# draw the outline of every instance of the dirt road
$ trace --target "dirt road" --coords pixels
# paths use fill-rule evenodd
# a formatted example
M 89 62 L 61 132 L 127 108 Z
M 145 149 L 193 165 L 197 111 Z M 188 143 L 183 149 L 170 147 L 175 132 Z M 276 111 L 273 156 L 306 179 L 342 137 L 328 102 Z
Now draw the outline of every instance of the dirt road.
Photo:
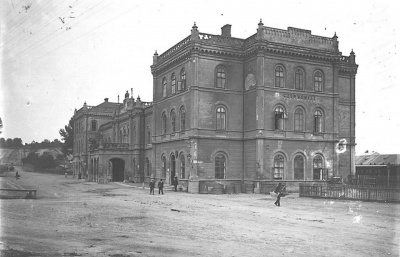
M 24 172 L 17 166 L 22 178 L 16 181 L 14 177 L 1 177 L 2 182 L 21 187 L 38 189 L 38 200 L 22 199 L 0 200 L 1 214 L 0 256 L 173 256 L 390 256 L 399 256 L 400 252 L 400 208 L 399 204 L 350 201 L 341 200 L 337 201 L 301 198 L 292 195 L 281 199 L 281 207 L 276 207 L 271 196 L 256 194 L 222 195 L 196 195 L 179 192 L 166 191 L 164 195 L 149 195 L 148 190 L 127 186 L 121 183 L 113 183 L 102 185 L 62 176 Z

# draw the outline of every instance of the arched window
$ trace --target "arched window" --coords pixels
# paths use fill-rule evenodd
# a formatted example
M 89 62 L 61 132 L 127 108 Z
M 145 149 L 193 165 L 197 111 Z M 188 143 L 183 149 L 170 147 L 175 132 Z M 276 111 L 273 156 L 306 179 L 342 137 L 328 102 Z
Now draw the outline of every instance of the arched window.
M 282 87 L 280 88 L 284 87 L 284 70 L 282 66 L 277 66 L 275 69 L 275 87 Z
M 174 133 L 175 133 L 176 129 L 176 115 L 174 110 L 172 110 L 170 115 L 171 117 L 171 132 Z
M 316 180 L 321 180 L 325 179 L 324 168 L 324 161 L 321 155 L 316 155 L 313 160 L 313 179 Z
M 151 144 L 151 136 L 150 129 L 151 128 L 147 127 L 147 144 Z
M 186 129 L 186 115 L 185 108 L 182 106 L 180 109 L 180 130 L 183 131 Z
M 97 120 L 96 122 L 95 120 L 91 122 L 91 130 L 93 131 L 97 131 Z
M 296 69 L 295 74 L 295 89 L 303 90 L 304 77 L 304 73 L 302 69 Z
M 318 92 L 322 92 L 323 90 L 323 76 L 321 71 L 316 71 L 314 74 L 314 90 Z
M 302 108 L 298 108 L 295 110 L 294 117 L 294 131 L 304 131 L 304 112 Z
M 314 132 L 319 133 L 321 133 L 323 130 L 323 115 L 321 110 L 316 110 L 314 113 Z
M 165 77 L 162 82 L 162 91 L 163 97 L 166 97 L 167 95 L 167 81 Z
M 284 119 L 286 115 L 285 116 L 285 112 L 283 108 L 284 107 L 278 106 L 274 109 L 275 131 L 276 130 L 284 130 Z
M 166 158 L 163 154 L 162 159 L 162 178 L 166 178 L 166 168 L 167 170 L 166 163 Z
M 148 157 L 146 157 L 145 164 L 146 168 L 145 166 L 146 170 L 146 176 L 150 177 L 150 162 Z
M 166 134 L 167 132 L 167 118 L 165 112 L 163 112 L 162 115 L 162 134 Z
M 175 176 L 179 177 L 178 176 L 178 174 L 176 174 L 176 158 L 174 154 L 171 154 L 170 159 L 170 170 L 171 180 L 172 182 Z
M 226 71 L 223 67 L 219 67 L 217 68 L 216 79 L 216 87 L 219 88 L 225 88 L 226 78 Z
M 225 130 L 226 128 L 226 111 L 224 107 L 218 107 L 216 113 L 216 129 L 219 130 Z
M 132 163 L 132 167 L 133 171 L 131 172 L 133 172 L 133 176 L 135 177 L 139 174 L 136 174 L 136 162 L 135 158 L 133 158 Z
M 215 158 L 215 179 L 225 179 L 226 175 L 226 157 L 222 154 L 217 154 L 217 155 Z
M 304 157 L 301 155 L 297 155 L 294 160 L 294 179 L 297 180 L 303 180 L 304 178 Z
M 284 176 L 284 156 L 281 154 L 279 154 L 274 157 L 274 168 L 273 166 L 274 172 L 274 180 L 282 180 Z
M 176 78 L 174 72 L 171 76 L 171 93 L 174 94 L 176 93 Z
M 181 84 L 180 86 L 178 82 L 178 86 L 179 90 L 186 90 L 186 72 L 184 68 L 181 71 L 180 76 L 181 74 L 181 79 L 180 84 Z
M 122 143 L 123 141 L 122 142 L 123 138 L 123 134 L 122 127 L 119 132 L 119 143 Z
M 183 153 L 181 153 L 179 157 L 180 161 L 180 177 L 181 179 L 185 179 L 185 157 Z

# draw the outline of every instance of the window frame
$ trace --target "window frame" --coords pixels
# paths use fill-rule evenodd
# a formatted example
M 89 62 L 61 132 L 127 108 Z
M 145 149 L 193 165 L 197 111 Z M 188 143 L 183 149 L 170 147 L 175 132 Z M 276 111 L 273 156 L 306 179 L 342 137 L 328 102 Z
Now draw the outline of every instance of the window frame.
M 313 116 L 314 118 L 314 133 L 323 133 L 323 118 L 324 116 L 322 110 L 318 109 L 316 109 Z
M 304 180 L 305 170 L 305 157 L 301 154 L 297 154 L 294 159 L 293 162 L 293 176 L 294 180 Z M 301 157 L 301 167 L 298 166 L 299 163 L 297 162 L 299 157 L 300 159 Z M 299 172 L 300 171 L 302 172 Z
M 167 80 L 165 76 L 162 81 L 162 94 L 163 98 L 166 98 L 167 96 Z
M 277 65 L 275 68 L 274 73 L 275 71 L 275 84 L 274 86 L 278 88 L 284 88 L 285 86 L 285 70 L 283 66 L 281 65 Z
M 98 129 L 97 123 L 98 125 L 97 120 L 92 120 L 91 123 L 91 131 L 97 131 Z
M 164 111 L 162 114 L 162 133 L 164 136 L 167 132 L 167 119 L 166 114 Z
M 294 127 L 293 127 L 295 132 L 304 132 L 304 126 L 305 122 L 304 121 L 304 117 L 305 117 L 303 108 L 299 107 L 297 107 L 294 112 Z
M 176 77 L 174 72 L 171 76 L 171 93 L 172 95 L 176 94 Z
M 226 108 L 223 106 L 217 106 L 216 111 L 216 130 L 223 131 L 225 131 L 227 127 L 227 119 L 226 121 L 227 113 Z
M 185 68 L 182 68 L 180 74 L 181 81 L 180 79 L 181 85 L 181 89 L 182 91 L 186 90 L 186 72 Z
M 183 153 L 180 153 L 179 157 L 180 165 L 180 179 L 185 179 L 186 174 L 185 173 L 185 167 L 186 163 L 185 162 L 185 157 Z
M 226 175 L 227 159 L 226 155 L 220 152 L 216 154 L 214 159 L 214 163 L 215 179 L 226 179 Z M 223 162 L 219 161 L 222 160 L 223 160 Z
M 324 77 L 322 71 L 318 70 L 314 72 L 314 91 L 317 92 L 323 92 Z
M 217 66 L 216 71 L 216 83 L 215 87 L 217 88 L 224 89 L 226 88 L 226 79 L 227 75 L 226 68 L 222 66 Z
M 170 113 L 171 125 L 171 133 L 175 133 L 176 131 L 176 114 L 174 109 L 172 109 Z
M 295 89 L 300 90 L 304 90 L 304 73 L 305 73 L 303 69 L 299 68 L 298 67 L 295 71 L 295 78 L 294 82 L 295 86 Z
M 319 154 L 317 154 L 313 159 L 313 180 L 324 180 L 324 176 L 325 176 L 324 172 L 325 166 L 325 161 L 323 156 Z M 322 160 L 319 162 L 317 162 L 318 159 Z M 318 178 L 316 178 L 316 174 L 318 174 Z
M 274 166 L 273 167 L 273 180 L 282 180 L 284 179 L 285 165 L 285 156 L 281 153 L 279 153 L 275 155 L 273 161 Z
M 274 108 L 274 130 L 279 131 L 284 131 L 285 129 L 285 123 L 286 111 L 284 107 L 280 105 L 279 105 Z
M 180 111 L 180 131 L 182 131 L 186 130 L 186 111 L 184 106 L 181 106 Z

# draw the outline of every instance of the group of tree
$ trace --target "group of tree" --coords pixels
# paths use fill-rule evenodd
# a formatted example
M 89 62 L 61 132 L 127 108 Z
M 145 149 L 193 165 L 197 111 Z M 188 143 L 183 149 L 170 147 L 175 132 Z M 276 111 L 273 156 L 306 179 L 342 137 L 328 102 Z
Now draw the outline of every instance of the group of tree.
M 24 147 L 34 149 L 46 148 L 51 147 L 62 147 L 62 145 L 63 145 L 61 141 L 57 139 L 55 139 L 52 141 L 46 139 L 41 142 L 32 141 L 31 143 L 26 143 L 23 146 L 23 142 L 21 138 L 16 138 L 12 139 L 10 138 L 6 139 L 4 138 L 0 138 L 0 147 Z
M 74 128 L 74 121 L 72 117 L 69 121 L 68 125 L 64 125 L 66 126 L 64 128 L 59 130 L 59 134 L 61 135 L 62 139 L 64 142 L 62 146 L 62 153 L 63 151 L 64 155 L 71 154 L 72 152 L 73 146 Z
M 23 164 L 30 164 L 32 165 L 39 169 L 48 169 L 55 168 L 57 164 L 57 163 L 53 156 L 47 152 L 45 152 L 41 155 L 40 156 L 36 153 L 34 152 L 30 152 L 27 157 L 23 158 L 22 160 Z

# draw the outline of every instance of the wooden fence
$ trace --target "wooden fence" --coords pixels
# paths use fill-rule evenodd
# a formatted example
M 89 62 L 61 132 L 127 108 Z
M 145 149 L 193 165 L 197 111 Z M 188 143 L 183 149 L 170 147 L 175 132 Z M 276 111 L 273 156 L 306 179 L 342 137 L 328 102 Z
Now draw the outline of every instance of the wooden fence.
M 332 198 L 339 199 L 349 199 L 354 200 L 375 201 L 400 202 L 400 188 L 393 188 L 371 187 L 365 187 L 346 185 L 309 185 L 301 183 L 299 186 L 299 196 L 302 197 Z

